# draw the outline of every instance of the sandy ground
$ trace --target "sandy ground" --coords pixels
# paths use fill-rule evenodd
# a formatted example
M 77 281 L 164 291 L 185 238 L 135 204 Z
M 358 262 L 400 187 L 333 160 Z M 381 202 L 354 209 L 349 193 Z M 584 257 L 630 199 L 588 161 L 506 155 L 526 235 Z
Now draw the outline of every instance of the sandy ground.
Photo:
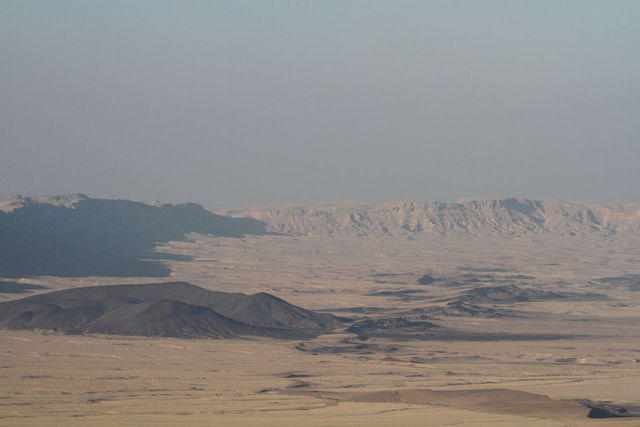
M 194 236 L 192 241 L 167 244 L 162 250 L 195 256 L 193 262 L 171 262 L 175 272 L 168 280 L 184 280 L 214 290 L 271 293 L 309 309 L 378 307 L 402 310 L 428 306 L 436 298 L 445 298 L 460 291 L 452 287 L 420 286 L 415 281 L 424 274 L 454 278 L 466 272 L 461 267 L 492 269 L 484 284 L 503 284 L 507 276 L 526 275 L 532 278 L 510 280 L 547 290 L 605 293 L 610 299 L 593 301 L 550 301 L 501 305 L 528 314 L 518 318 L 444 318 L 439 322 L 444 328 L 482 333 L 541 333 L 540 340 L 469 341 L 371 338 L 366 344 L 379 345 L 373 350 L 331 353 L 333 347 L 353 347 L 354 334 L 330 334 L 304 343 L 309 352 L 296 349 L 300 342 L 261 339 L 197 340 L 103 336 L 68 336 L 44 332 L 0 331 L 0 425 L 175 425 L 491 425 L 640 425 L 640 418 L 596 420 L 583 417 L 564 419 L 556 414 L 540 417 L 527 417 L 478 409 L 463 409 L 446 404 L 357 402 L 327 397 L 328 393 L 426 389 L 434 390 L 511 389 L 546 395 L 553 399 L 586 399 L 640 406 L 640 293 L 624 286 L 595 282 L 597 278 L 640 273 L 640 240 L 620 237 L 522 237 L 510 239 L 417 239 L 260 236 L 243 239 L 223 239 Z M 152 278 L 44 278 L 23 280 L 57 289 L 94 284 L 154 282 Z M 376 291 L 421 288 L 423 300 L 364 295 Z M 567 335 L 562 339 L 544 339 L 545 334 Z M 4 294 L 4 300 L 23 296 Z

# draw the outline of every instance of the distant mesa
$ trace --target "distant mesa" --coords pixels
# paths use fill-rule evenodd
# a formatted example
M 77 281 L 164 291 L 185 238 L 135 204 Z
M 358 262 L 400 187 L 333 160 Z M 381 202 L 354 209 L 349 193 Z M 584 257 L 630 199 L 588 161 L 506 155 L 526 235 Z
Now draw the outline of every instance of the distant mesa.
M 605 284 L 616 287 L 625 287 L 631 291 L 640 291 L 640 274 L 633 274 L 629 275 L 608 277 L 596 279 L 597 282 Z
M 419 278 L 417 282 L 422 285 L 429 285 L 437 282 L 441 280 L 442 279 L 438 279 L 428 274 L 425 274 L 425 275 L 420 278 Z
M 475 304 L 482 303 L 489 303 L 498 304 L 524 302 L 535 302 L 553 300 L 567 300 L 571 301 L 588 300 L 601 300 L 609 298 L 606 295 L 594 293 L 568 292 L 562 292 L 548 291 L 532 288 L 525 288 L 513 284 L 509 285 L 478 287 L 463 292 L 456 296 L 438 301 L 441 302 L 455 302 L 456 304 L 467 303 Z
M 184 256 L 154 252 L 153 247 L 165 242 L 185 239 L 188 233 L 200 233 L 218 236 L 239 237 L 249 234 L 266 234 L 266 223 L 250 218 L 231 218 L 215 214 L 194 203 L 152 205 L 124 200 L 93 199 L 81 194 L 34 197 L 12 196 L 0 196 L 0 276 L 9 278 L 46 275 L 63 277 L 108 276 L 124 277 L 139 276 L 159 277 L 169 275 L 170 269 L 160 261 L 169 259 L 190 260 Z
M 312 312 L 265 293 L 251 295 L 210 291 L 184 282 L 171 282 L 154 284 L 97 286 L 71 289 L 41 294 L 17 300 L 0 303 L 0 328 L 33 330 L 40 329 L 54 330 L 72 334 L 96 333 L 141 336 L 230 338 L 244 336 L 261 336 L 277 338 L 291 338 L 310 337 L 330 331 L 340 325 L 340 320 L 330 314 Z
M 474 317 L 499 318 L 506 317 L 517 317 L 519 316 L 518 312 L 511 310 L 506 310 L 482 306 L 472 304 L 462 301 L 452 301 L 443 306 L 432 307 L 423 311 L 432 316 Z
M 367 296 L 387 296 L 405 298 L 411 298 L 410 295 L 413 294 L 421 294 L 425 291 L 421 289 L 401 289 L 399 290 L 394 290 L 376 291 L 365 294 Z

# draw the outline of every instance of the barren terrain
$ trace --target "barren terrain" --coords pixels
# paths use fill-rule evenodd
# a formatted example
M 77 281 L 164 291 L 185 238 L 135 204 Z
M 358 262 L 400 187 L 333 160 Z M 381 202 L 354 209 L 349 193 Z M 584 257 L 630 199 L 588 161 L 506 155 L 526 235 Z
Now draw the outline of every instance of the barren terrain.
M 172 272 L 166 281 L 184 281 L 210 290 L 249 294 L 267 292 L 305 309 L 329 313 L 348 319 L 343 328 L 313 338 L 291 339 L 248 337 L 229 339 L 191 339 L 136 337 L 97 334 L 69 335 L 47 331 L 0 330 L 0 424 L 87 424 L 337 425 L 640 425 L 640 417 L 588 418 L 599 414 L 634 415 L 640 405 L 640 316 L 639 287 L 640 236 L 632 222 L 609 216 L 619 231 L 575 229 L 502 232 L 428 232 L 404 230 L 397 233 L 303 232 L 304 219 L 290 217 L 281 235 L 250 235 L 240 238 L 190 234 L 188 241 L 173 241 L 157 246 L 156 251 L 193 257 L 166 261 Z M 0 293 L 0 302 L 48 291 L 93 285 L 158 282 L 157 277 L 73 277 L 40 276 L 5 279 L 0 285 L 19 284 L 25 293 Z M 236 212 L 265 221 L 266 214 L 255 208 Z M 627 207 L 619 211 L 633 220 L 636 211 Z

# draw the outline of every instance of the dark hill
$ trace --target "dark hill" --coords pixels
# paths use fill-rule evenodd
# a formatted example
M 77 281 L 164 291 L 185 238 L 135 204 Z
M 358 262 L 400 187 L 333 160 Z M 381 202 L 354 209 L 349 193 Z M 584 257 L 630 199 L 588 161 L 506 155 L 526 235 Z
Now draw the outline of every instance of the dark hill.
M 276 328 L 301 328 L 315 330 L 333 329 L 340 323 L 334 316 L 323 313 L 315 313 L 293 305 L 281 299 L 267 293 L 259 293 L 251 295 L 243 295 L 229 304 L 216 303 L 209 305 L 220 313 L 231 318 L 253 325 L 269 326 Z
M 290 304 L 280 299 L 264 293 L 249 295 L 234 293 L 214 292 L 182 282 L 153 284 L 100 286 L 71 289 L 36 295 L 18 300 L 0 303 L 0 327 L 7 329 L 51 329 L 69 333 L 98 333 L 128 335 L 224 338 L 247 335 L 281 338 L 295 338 L 312 335 L 331 330 L 339 324 L 339 320 L 332 315 L 315 313 Z M 220 313 L 215 307 L 221 308 L 225 313 Z
M 267 331 L 241 323 L 225 317 L 208 308 L 171 300 L 158 300 L 125 305 L 114 309 L 99 318 L 94 322 L 86 327 L 85 332 L 96 333 L 126 335 L 189 337 L 205 336 L 215 338 L 227 338 L 244 335 L 268 335 Z
M 156 206 L 124 200 L 111 200 L 93 199 L 83 195 L 70 195 L 45 198 L 33 198 L 14 196 L 9 202 L 7 197 L 1 198 L 0 211 L 0 277 L 15 277 L 41 275 L 68 277 L 95 276 L 167 276 L 171 271 L 159 260 L 166 259 L 190 259 L 187 257 L 153 252 L 153 248 L 160 243 L 176 240 L 184 240 L 188 234 L 193 232 L 218 236 L 239 237 L 248 234 L 265 234 L 266 223 L 250 218 L 233 218 L 215 214 L 196 204 L 165 204 Z

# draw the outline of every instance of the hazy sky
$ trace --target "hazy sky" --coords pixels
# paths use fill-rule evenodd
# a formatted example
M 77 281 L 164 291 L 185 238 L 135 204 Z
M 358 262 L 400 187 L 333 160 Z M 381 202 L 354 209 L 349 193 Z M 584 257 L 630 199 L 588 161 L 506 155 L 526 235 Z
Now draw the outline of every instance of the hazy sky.
M 181 1 L 0 0 L 0 192 L 29 194 L 83 192 L 95 196 L 168 201 L 199 201 L 213 207 L 267 203 L 343 200 L 452 200 L 463 197 L 517 196 L 640 202 L 640 1 L 636 0 L 449 0 Z

